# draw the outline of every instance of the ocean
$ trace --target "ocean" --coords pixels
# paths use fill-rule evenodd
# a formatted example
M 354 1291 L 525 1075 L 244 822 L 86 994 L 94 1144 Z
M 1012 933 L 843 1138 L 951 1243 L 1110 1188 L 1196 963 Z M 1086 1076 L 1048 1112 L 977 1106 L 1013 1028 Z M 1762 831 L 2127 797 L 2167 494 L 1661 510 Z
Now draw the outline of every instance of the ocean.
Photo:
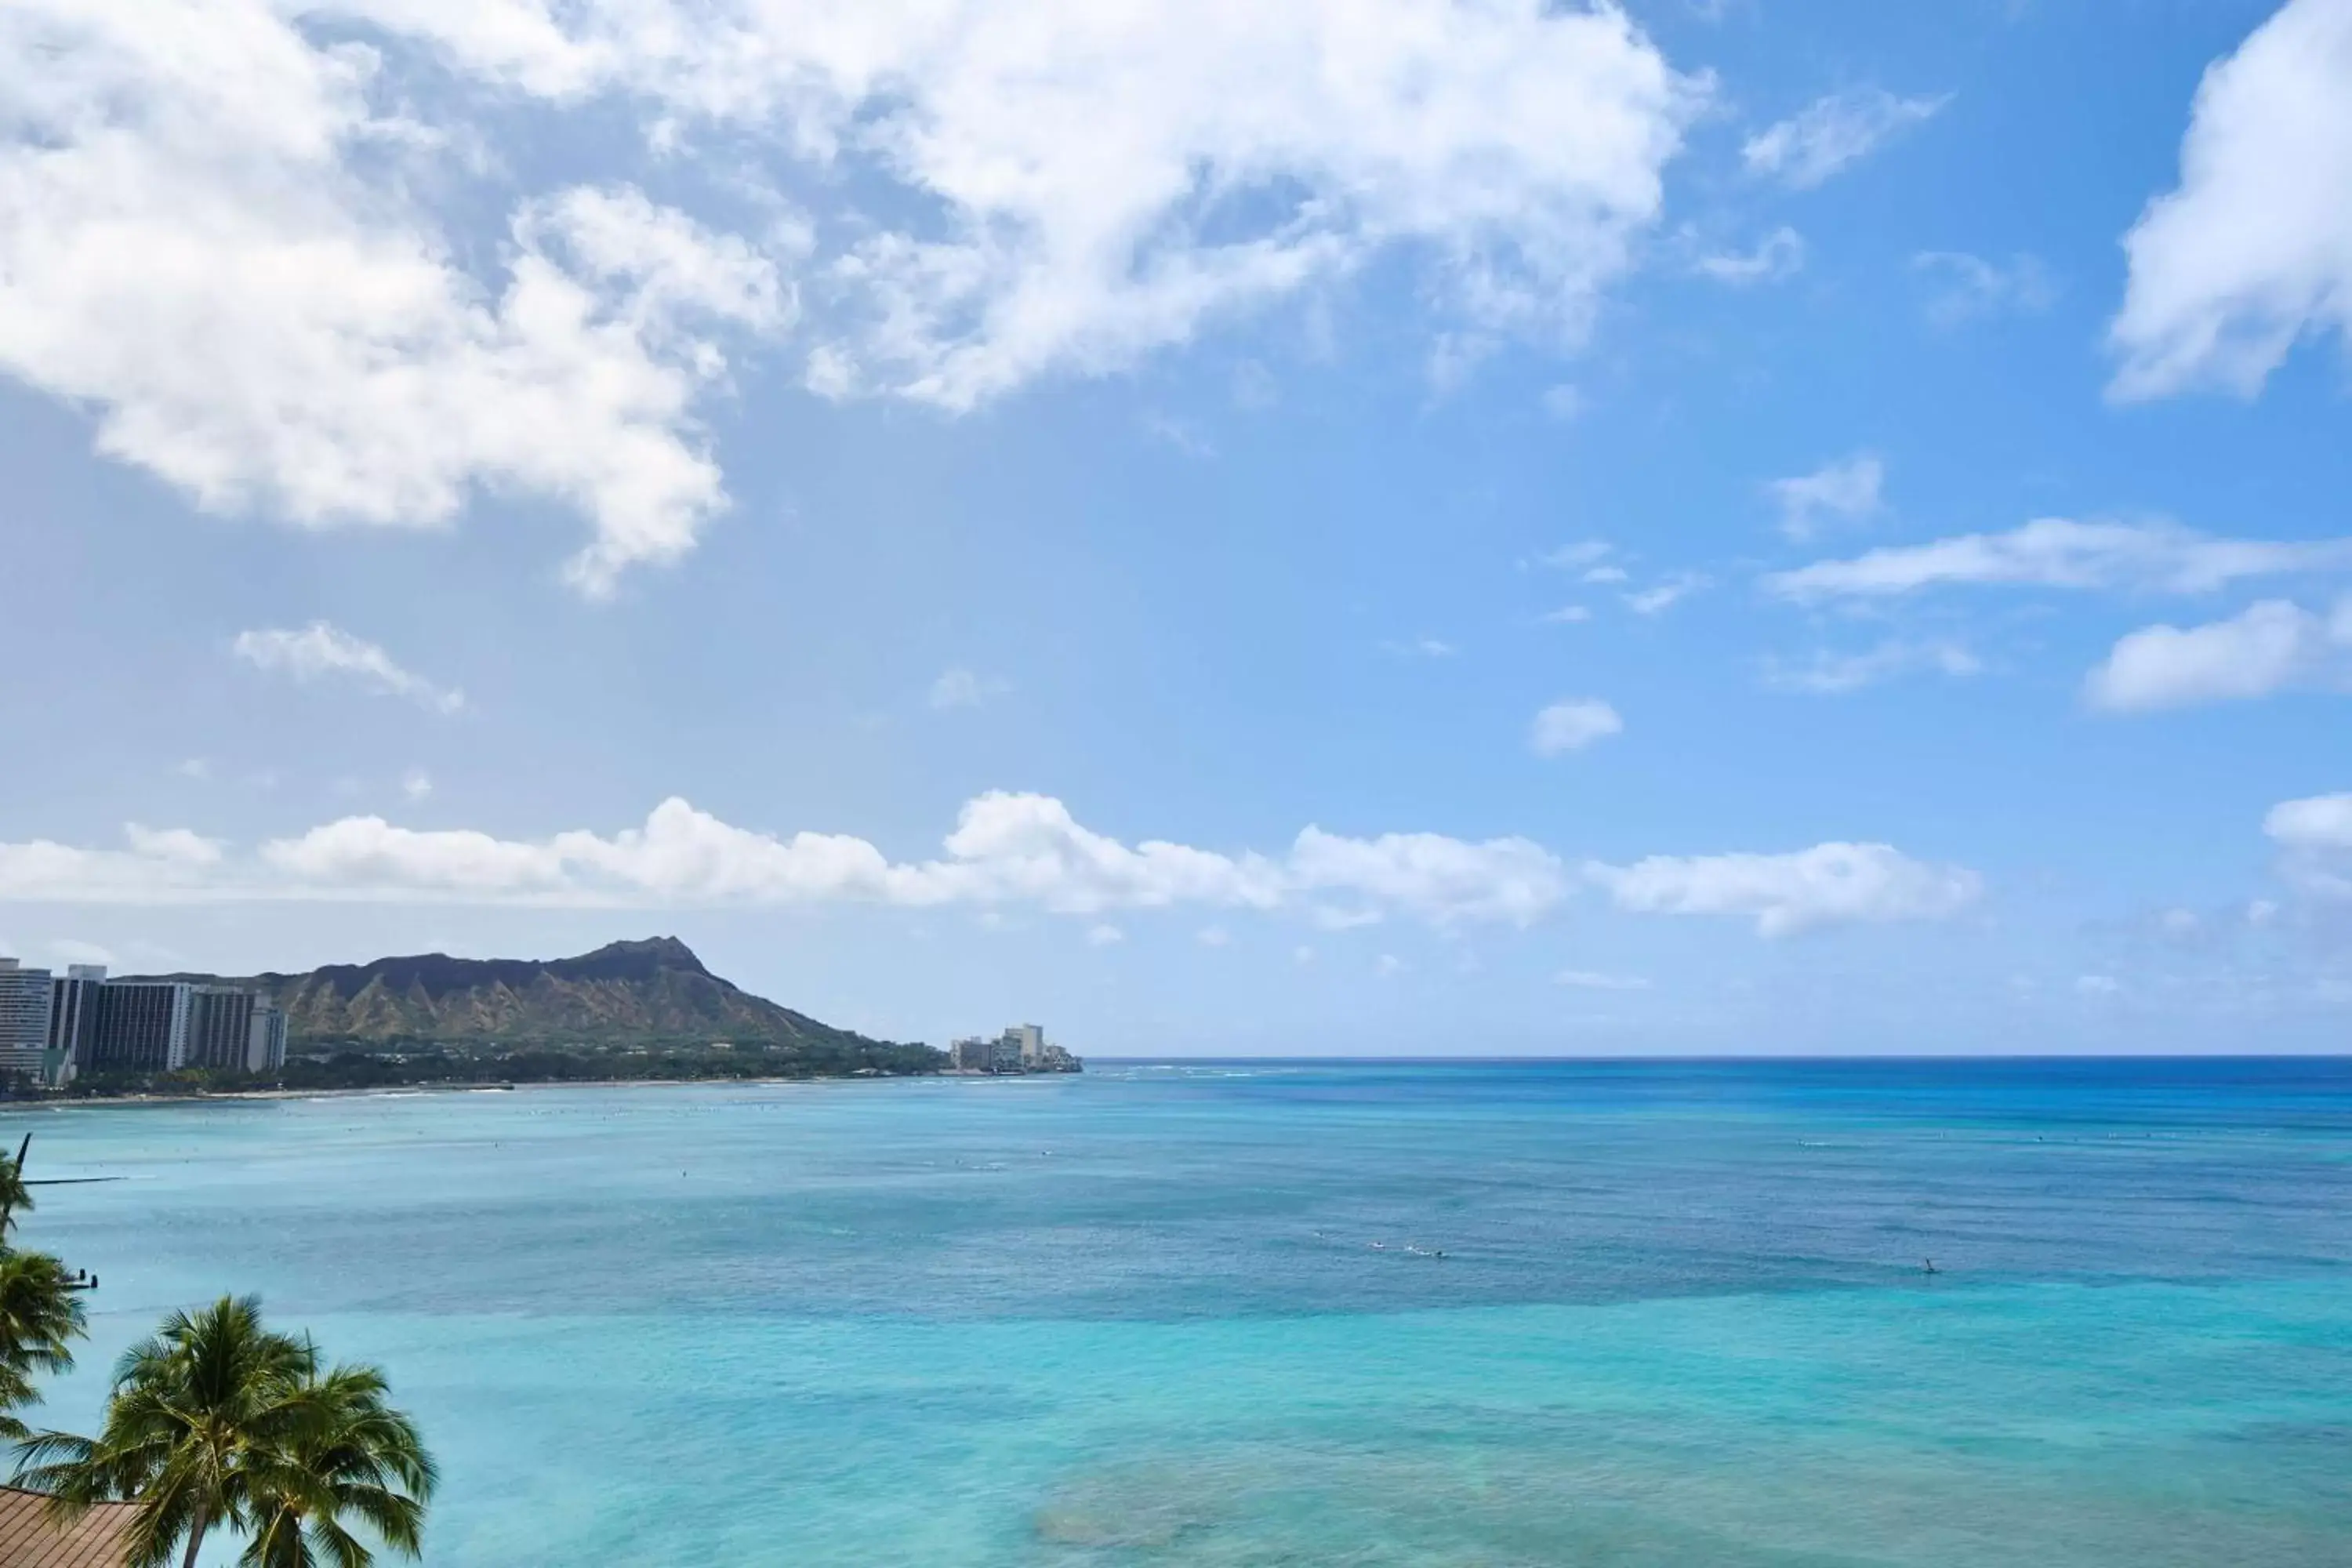
M 32 1175 L 118 1179 L 42 1188 L 24 1239 L 100 1274 L 89 1346 L 33 1420 L 90 1430 L 112 1356 L 172 1307 L 247 1289 L 334 1355 L 382 1363 L 445 1466 L 425 1560 L 442 1568 L 917 1565 L 936 1568 L 1238 1568 L 1289 1564 L 2143 1568 L 2342 1568 L 2352 1562 L 2352 1060 L 1097 1064 L 1083 1078 L 541 1089 L 7 1111 L 0 1136 L 33 1132 Z

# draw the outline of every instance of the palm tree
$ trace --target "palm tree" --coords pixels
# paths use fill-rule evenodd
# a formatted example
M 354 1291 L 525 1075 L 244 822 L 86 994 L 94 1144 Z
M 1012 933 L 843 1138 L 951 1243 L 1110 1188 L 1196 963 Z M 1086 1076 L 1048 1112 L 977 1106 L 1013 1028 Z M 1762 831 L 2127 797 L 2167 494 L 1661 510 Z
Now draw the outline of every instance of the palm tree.
M 46 1254 L 0 1250 L 0 1441 L 19 1442 L 30 1435 L 25 1424 L 9 1412 L 37 1401 L 31 1376 L 36 1371 L 59 1373 L 73 1367 L 70 1341 L 85 1332 L 85 1310 L 60 1259 Z
M 32 1210 L 35 1205 L 24 1175 L 25 1161 L 29 1150 L 30 1137 L 28 1133 L 16 1156 L 0 1155 L 0 1245 L 4 1245 L 7 1233 L 14 1229 L 20 1215 Z
M 344 1515 L 358 1519 L 389 1546 L 413 1558 L 420 1552 L 423 1515 L 438 1475 L 410 1419 L 387 1405 L 385 1379 L 373 1368 L 338 1366 L 301 1389 L 297 1435 L 292 1442 L 253 1477 L 254 1536 L 240 1561 L 251 1568 L 368 1568 L 373 1554 L 342 1522 Z
M 412 1426 L 383 1404 L 384 1380 L 372 1369 L 338 1368 L 323 1374 L 310 1342 L 264 1328 L 258 1298 L 226 1298 L 194 1313 L 178 1312 L 119 1361 L 103 1426 L 96 1440 L 50 1432 L 25 1444 L 19 1480 L 52 1494 L 55 1507 L 68 1515 L 101 1501 L 121 1500 L 137 1504 L 123 1542 L 130 1568 L 163 1568 L 184 1541 L 183 1568 L 192 1568 L 208 1531 L 271 1526 L 275 1563 L 306 1563 L 311 1558 L 289 1555 L 289 1528 L 305 1553 L 316 1543 L 343 1568 L 363 1568 L 373 1558 L 340 1524 L 344 1512 L 377 1528 L 390 1546 L 412 1555 L 435 1470 Z

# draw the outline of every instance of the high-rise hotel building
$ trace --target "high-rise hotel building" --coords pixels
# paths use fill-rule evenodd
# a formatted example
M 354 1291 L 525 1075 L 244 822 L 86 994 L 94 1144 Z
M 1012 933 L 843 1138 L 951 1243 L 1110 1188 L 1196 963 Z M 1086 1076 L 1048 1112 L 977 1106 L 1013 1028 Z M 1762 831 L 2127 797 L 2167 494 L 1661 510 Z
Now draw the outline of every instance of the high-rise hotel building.
M 52 976 L 48 970 L 26 968 L 14 958 L 0 958 L 0 1075 L 40 1076 L 50 1031 Z
M 106 981 L 98 987 L 91 1058 L 87 1067 L 91 1070 L 169 1071 L 186 1066 L 190 1026 L 197 987 L 185 982 Z
M 95 1047 L 99 991 L 104 983 L 106 972 L 104 965 L 69 964 L 67 974 L 53 981 L 48 1041 L 43 1065 L 43 1080 L 53 1087 L 63 1087 L 91 1063 Z
M 62 977 L 0 957 L 0 1078 L 18 1073 L 58 1089 L 90 1071 L 161 1072 L 190 1068 L 260 1072 L 274 1071 L 285 1066 L 287 1017 L 268 997 L 239 987 L 176 981 L 108 981 L 103 965 L 72 965 Z

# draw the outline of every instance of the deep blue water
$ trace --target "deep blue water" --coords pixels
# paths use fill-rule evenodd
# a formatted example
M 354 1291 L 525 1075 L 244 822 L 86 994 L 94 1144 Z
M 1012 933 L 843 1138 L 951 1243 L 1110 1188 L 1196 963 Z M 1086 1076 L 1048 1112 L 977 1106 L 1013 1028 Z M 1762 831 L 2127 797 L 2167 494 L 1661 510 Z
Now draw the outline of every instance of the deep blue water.
M 43 1191 L 26 1238 L 101 1275 L 92 1347 L 44 1414 L 86 1429 L 111 1354 L 171 1306 L 248 1288 L 335 1352 L 383 1362 L 446 1464 L 426 1561 L 457 1568 L 556 1564 L 957 1564 L 1092 1568 L 1228 1564 L 2288 1565 L 2352 1564 L 2352 1060 L 1101 1065 L 1080 1079 L 541 1090 L 12 1112 L 0 1136 L 35 1131 L 34 1174 L 125 1178 Z

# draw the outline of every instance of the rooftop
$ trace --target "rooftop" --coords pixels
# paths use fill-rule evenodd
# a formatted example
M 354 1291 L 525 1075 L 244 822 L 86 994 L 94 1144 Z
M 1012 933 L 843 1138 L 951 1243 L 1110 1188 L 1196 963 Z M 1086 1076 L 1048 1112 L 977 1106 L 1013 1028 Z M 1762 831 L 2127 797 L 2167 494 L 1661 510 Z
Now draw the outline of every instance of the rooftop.
M 9 1487 L 0 1487 L 0 1568 L 121 1568 L 124 1559 L 121 1538 L 136 1506 L 130 1503 L 98 1504 L 77 1519 L 61 1525 L 48 1516 L 45 1494 Z

